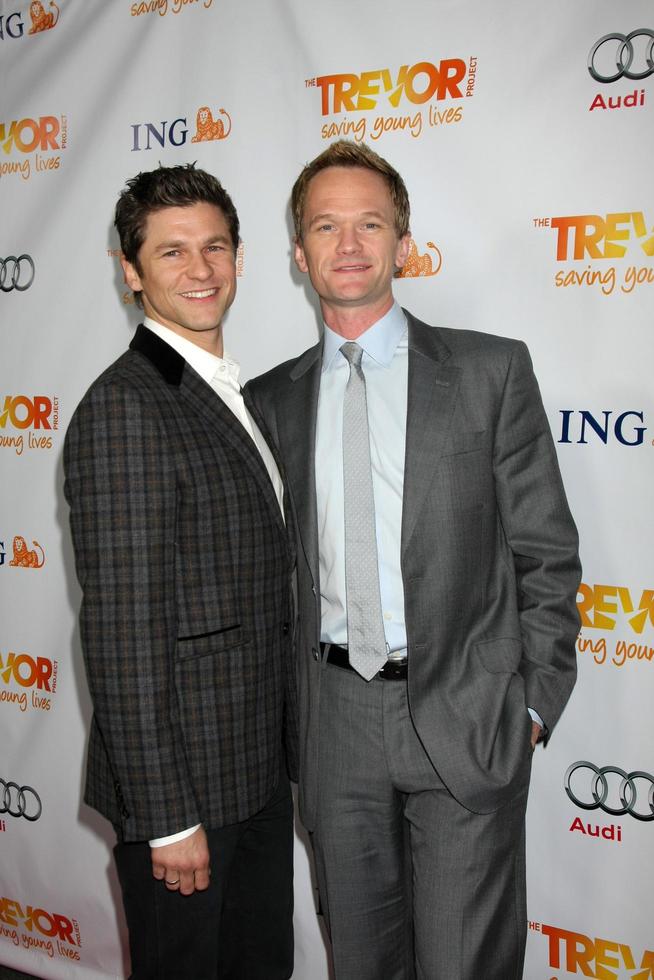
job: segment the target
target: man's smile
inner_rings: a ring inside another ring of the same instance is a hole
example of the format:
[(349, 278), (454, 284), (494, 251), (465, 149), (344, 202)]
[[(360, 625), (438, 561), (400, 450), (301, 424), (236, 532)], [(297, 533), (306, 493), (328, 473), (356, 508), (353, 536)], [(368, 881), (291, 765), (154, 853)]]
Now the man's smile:
[(181, 292), (181, 295), (186, 298), (195, 299), (203, 299), (211, 297), (217, 294), (218, 290), (218, 287), (214, 287), (209, 289), (189, 291), (185, 291)]

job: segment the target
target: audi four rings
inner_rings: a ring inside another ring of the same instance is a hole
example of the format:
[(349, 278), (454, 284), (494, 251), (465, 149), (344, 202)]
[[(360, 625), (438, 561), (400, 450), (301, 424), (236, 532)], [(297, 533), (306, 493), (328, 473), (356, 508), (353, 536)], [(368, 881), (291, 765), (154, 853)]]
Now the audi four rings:
[(35, 275), (35, 267), (31, 255), (23, 254), (17, 257), (12, 255), (0, 260), (0, 290), (4, 292), (17, 291), (25, 291), (31, 286)]
[[(604, 83), (613, 82), (623, 77), (632, 80), (641, 80), (646, 78), (654, 72), (654, 29), (637, 29), (626, 35), (619, 33), (609, 33), (600, 38), (591, 49), (588, 60), (588, 71), (597, 82)], [(601, 47), (611, 41), (617, 42), (615, 54), (616, 74), (602, 75), (596, 68), (594, 62), (596, 53)], [(631, 71), (634, 55), (633, 39), (642, 36), (649, 37), (649, 42), (646, 46), (645, 55), (646, 68), (640, 67), (640, 71)]]
[(19, 786), (16, 782), (0, 779), (0, 814), (7, 814), (13, 817), (23, 817), (30, 822), (38, 820), (42, 812), (42, 805), (41, 800), (36, 790), (29, 786)]
[[(565, 775), (565, 790), (570, 800), (578, 807), (585, 810), (601, 809), (606, 813), (617, 816), (629, 814), (639, 821), (654, 821), (654, 776), (641, 770), (628, 773), (616, 766), (596, 767), (593, 763), (586, 761), (577, 761), (570, 766)], [(579, 799), (575, 792), (581, 791), (578, 784), (573, 791), (571, 784), (571, 777), (577, 770), (589, 770), (590, 776), (585, 778), (589, 798)], [(610, 806), (607, 802), (610, 790), (606, 774), (614, 774), (621, 779), (618, 791), (619, 800), (612, 800)], [(636, 809), (639, 799), (639, 788), (635, 780), (642, 780), (650, 784), (646, 799), (640, 798), (640, 808)], [(649, 807), (649, 813), (643, 812), (645, 806)]]

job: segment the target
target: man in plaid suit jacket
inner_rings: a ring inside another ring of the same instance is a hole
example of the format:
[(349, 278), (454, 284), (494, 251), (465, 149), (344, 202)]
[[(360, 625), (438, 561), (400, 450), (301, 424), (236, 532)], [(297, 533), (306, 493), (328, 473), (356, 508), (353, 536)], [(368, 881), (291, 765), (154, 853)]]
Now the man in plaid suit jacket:
[(294, 557), (284, 515), (285, 500), (275, 450), (267, 444), (263, 422), (241, 395), (236, 364), (223, 353), (222, 318), (234, 299), (239, 223), (232, 201), (215, 178), (191, 166), (159, 169), (130, 180), (115, 209), (126, 279), (147, 315), (126, 352), (93, 383), (72, 418), (65, 445), (66, 484), (78, 576), (82, 588), (81, 637), (93, 708), (85, 800), (111, 821), (119, 837), (115, 853), (130, 935), (133, 977), (208, 977), (288, 978), (292, 971), (292, 811), (288, 776), (295, 778), (295, 718), (291, 578)]

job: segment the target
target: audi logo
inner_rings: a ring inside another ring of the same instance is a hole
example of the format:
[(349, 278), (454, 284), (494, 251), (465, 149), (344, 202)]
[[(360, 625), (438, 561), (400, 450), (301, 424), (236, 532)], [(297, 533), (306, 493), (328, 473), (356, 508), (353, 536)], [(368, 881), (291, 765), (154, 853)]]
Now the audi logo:
[[(588, 60), (588, 71), (596, 82), (607, 83), (613, 82), (623, 77), (632, 80), (641, 80), (646, 78), (654, 72), (654, 30), (648, 29), (637, 29), (626, 35), (618, 33), (609, 33), (600, 38), (591, 49)], [(601, 74), (594, 65), (595, 57), (598, 51), (602, 46), (611, 41), (616, 42), (615, 63), (618, 71), (614, 74), (608, 75)], [(646, 69), (637, 71), (631, 71), (634, 58), (634, 47), (632, 43), (633, 38), (644, 36), (650, 39), (646, 46), (645, 54)]]
[(4, 292), (19, 291), (25, 291), (31, 286), (35, 275), (35, 265), (30, 255), (23, 254), (17, 257), (12, 255), (0, 260), (0, 290)]
[[(570, 800), (578, 807), (585, 810), (600, 809), (611, 815), (620, 816), (628, 813), (637, 820), (646, 821), (654, 820), (654, 776), (641, 770), (628, 773), (616, 766), (596, 767), (593, 763), (586, 761), (577, 761), (570, 766), (565, 775), (565, 790)], [(587, 770), (589, 774), (574, 780), (574, 787), (572, 777), (578, 770)], [(620, 778), (620, 783), (615, 779), (606, 779), (609, 774)], [(643, 784), (649, 783), (649, 790)]]
[(22, 817), (31, 822), (38, 820), (42, 812), (42, 805), (41, 800), (36, 790), (29, 786), (19, 786), (16, 782), (0, 779), (0, 814), (7, 814), (13, 817)]

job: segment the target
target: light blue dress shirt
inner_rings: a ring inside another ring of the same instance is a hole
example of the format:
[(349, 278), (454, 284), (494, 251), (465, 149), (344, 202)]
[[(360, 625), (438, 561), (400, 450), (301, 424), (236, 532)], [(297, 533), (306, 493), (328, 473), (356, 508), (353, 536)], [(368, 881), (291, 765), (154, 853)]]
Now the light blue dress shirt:
[[(400, 564), (401, 529), (407, 406), (408, 360), (408, 330), (405, 315), (397, 303), (387, 314), (356, 339), (363, 350), (362, 367), (366, 381), (373, 486), (381, 600), (385, 633), (390, 652), (405, 651), (407, 645), (404, 612), (404, 595)], [(349, 375), (349, 365), (339, 350), (345, 339), (325, 325), (322, 373), (317, 415), (316, 448), (316, 479), (318, 526), (320, 540), (321, 640), (347, 646), (347, 621), (345, 575), (343, 459), (342, 446), (343, 399)]]

